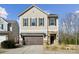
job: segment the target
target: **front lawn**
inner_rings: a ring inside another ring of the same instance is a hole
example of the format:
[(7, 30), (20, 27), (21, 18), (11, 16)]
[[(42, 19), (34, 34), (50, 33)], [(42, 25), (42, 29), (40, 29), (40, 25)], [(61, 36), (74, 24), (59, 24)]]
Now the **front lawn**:
[(45, 45), (45, 49), (50, 50), (54, 50), (52, 51), (57, 50), (55, 51), (60, 50), (79, 50), (79, 45), (63, 45), (65, 44), (60, 45), (56, 45), (52, 44), (54, 45)]

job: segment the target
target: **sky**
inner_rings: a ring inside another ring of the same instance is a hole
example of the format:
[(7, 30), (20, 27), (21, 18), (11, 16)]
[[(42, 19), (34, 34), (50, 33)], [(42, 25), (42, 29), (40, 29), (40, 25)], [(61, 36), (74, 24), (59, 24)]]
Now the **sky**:
[[(79, 12), (79, 4), (38, 4), (35, 6), (37, 6), (46, 12), (53, 14), (57, 14), (60, 20), (62, 18), (63, 16), (64, 15), (70, 12), (77, 12), (75, 11)], [(6, 15), (4, 17), (8, 19), (14, 20), (18, 20), (18, 16), (19, 14), (30, 6), (32, 5), (30, 4), (0, 4), (0, 8), (3, 8), (1, 9), (5, 11), (2, 12)], [(2, 10), (0, 10), (0, 11), (1, 11)], [(5, 12), (6, 13), (4, 13), (4, 12)]]

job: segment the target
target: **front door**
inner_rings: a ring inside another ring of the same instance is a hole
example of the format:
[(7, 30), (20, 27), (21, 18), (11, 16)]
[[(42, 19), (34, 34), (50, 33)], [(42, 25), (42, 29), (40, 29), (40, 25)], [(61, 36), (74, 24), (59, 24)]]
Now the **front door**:
[(50, 37), (50, 44), (53, 44), (56, 37), (56, 35), (55, 34), (51, 34)]

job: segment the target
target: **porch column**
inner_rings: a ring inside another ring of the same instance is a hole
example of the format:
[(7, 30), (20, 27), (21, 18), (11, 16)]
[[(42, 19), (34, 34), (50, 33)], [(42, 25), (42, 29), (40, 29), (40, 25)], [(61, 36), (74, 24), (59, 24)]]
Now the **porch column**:
[(47, 35), (45, 36), (43, 35), (43, 45), (46, 45), (47, 43), (47, 38), (48, 40)]

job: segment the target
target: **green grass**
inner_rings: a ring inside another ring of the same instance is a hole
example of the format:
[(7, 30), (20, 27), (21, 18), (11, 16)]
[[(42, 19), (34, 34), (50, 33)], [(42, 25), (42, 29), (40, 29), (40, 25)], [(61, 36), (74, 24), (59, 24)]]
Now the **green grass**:
[(61, 43), (66, 44), (77, 45), (79, 45), (79, 39), (75, 39), (65, 38), (67, 39), (63, 39), (62, 38)]

